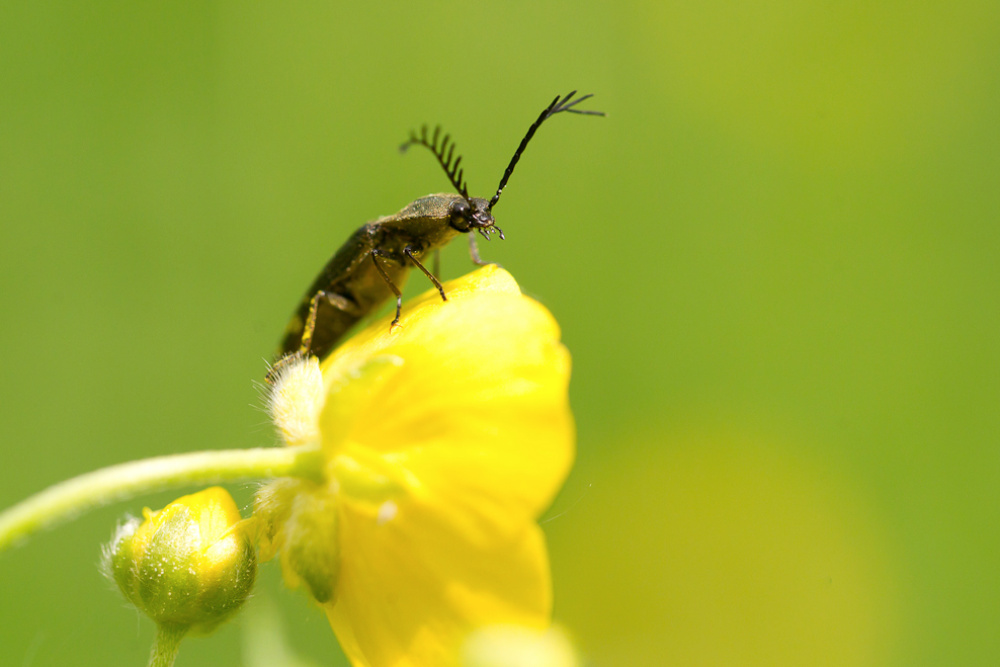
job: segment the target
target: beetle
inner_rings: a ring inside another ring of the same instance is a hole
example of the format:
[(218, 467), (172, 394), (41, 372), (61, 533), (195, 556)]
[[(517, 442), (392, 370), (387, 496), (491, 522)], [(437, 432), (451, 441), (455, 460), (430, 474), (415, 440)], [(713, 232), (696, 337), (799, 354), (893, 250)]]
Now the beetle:
[[(575, 97), (575, 91), (564, 96), (557, 96), (541, 113), (524, 136), (505, 171), (495, 194), (489, 200), (469, 196), (460, 157), (455, 158), (455, 144), (446, 133), (442, 138), (440, 125), (431, 134), (424, 125), (419, 134), (411, 131), (409, 139), (399, 148), (403, 152), (412, 145), (424, 146), (434, 154), (457, 192), (453, 194), (432, 194), (414, 201), (395, 214), (378, 218), (360, 227), (332, 257), (306, 292), (289, 323), (280, 346), (279, 359), (268, 374), (268, 382), (290, 358), (312, 355), (323, 359), (352, 325), (394, 296), (396, 300), (395, 317), (390, 326), (398, 324), (402, 303), (401, 288), (412, 265), (424, 273), (446, 301), (447, 297), (438, 277), (421, 262), (432, 251), (437, 251), (458, 235), (477, 231), (488, 241), (494, 232), (503, 240), (504, 234), (495, 223), (493, 210), (525, 148), (543, 122), (560, 112), (603, 116), (603, 112), (577, 109), (576, 105), (593, 95)], [(477, 265), (487, 264), (480, 258), (474, 235), (470, 235), (470, 256)]]

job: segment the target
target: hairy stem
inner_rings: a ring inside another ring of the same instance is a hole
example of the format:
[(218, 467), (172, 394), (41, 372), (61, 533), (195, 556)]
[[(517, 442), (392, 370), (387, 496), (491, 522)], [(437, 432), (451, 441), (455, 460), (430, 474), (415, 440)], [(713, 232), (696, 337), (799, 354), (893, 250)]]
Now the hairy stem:
[(321, 478), (323, 461), (318, 444), (309, 446), (207, 451), (172, 455), (119, 464), (61, 482), (0, 513), (0, 552), (35, 532), (69, 520), (94, 508), (172, 487), (283, 477)]
[(172, 667), (180, 647), (181, 641), (185, 635), (188, 628), (184, 626), (179, 626), (167, 624), (159, 624), (157, 629), (149, 660), (148, 667)]

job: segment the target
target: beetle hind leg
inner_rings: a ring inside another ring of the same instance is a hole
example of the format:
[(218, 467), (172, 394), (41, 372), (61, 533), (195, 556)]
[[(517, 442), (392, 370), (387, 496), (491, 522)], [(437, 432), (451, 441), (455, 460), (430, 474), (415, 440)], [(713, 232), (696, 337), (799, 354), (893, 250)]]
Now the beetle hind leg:
[(266, 383), (273, 387), (276, 383), (279, 377), (285, 369), (299, 360), (307, 357), (308, 355), (300, 351), (293, 351), (282, 356), (269, 365), (268, 370), (264, 378)]
[(319, 289), (312, 297), (309, 302), (309, 306), (303, 326), (298, 353), (305, 356), (312, 352), (312, 344), (318, 318), (318, 313), (321, 303), (325, 302), (335, 309), (359, 317), (361, 313), (356, 303), (340, 294)]

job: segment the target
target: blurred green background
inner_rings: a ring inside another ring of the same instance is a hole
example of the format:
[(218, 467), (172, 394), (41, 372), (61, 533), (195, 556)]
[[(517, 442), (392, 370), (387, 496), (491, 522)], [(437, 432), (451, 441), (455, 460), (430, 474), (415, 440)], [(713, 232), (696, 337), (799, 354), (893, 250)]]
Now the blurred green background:
[[(411, 127), (440, 121), (457, 140), (473, 195), (490, 194), (526, 127), (554, 95), (580, 88), (608, 118), (557, 117), (538, 133), (496, 210), (508, 240), (480, 245), (557, 315), (574, 358), (572, 397), (579, 430), (578, 465), (544, 523), (551, 545), (558, 617), (593, 665), (989, 665), (1000, 664), (1000, 53), (1000, 3), (602, 2), (406, 3), (33, 3), (9, 0), (0, 7), (0, 437), (3, 443), (1, 507), (59, 480), (124, 460), (186, 450), (273, 444), (255, 386), (296, 301), (328, 257), (361, 223), (449, 185), (429, 154), (395, 152)], [(97, 573), (99, 548), (122, 513), (169, 501), (179, 491), (97, 511), (0, 557), (0, 665), (144, 665), (152, 630)], [(285, 592), (272, 564), (252, 605), (276, 603), (295, 649), (321, 666), (343, 664), (327, 621), (298, 593)], [(249, 616), (184, 646), (178, 665), (239, 665)], [(463, 242), (443, 257), (447, 278), (471, 269)], [(232, 489), (244, 504), (253, 489)], [(427, 288), (416, 274), (409, 293)]]

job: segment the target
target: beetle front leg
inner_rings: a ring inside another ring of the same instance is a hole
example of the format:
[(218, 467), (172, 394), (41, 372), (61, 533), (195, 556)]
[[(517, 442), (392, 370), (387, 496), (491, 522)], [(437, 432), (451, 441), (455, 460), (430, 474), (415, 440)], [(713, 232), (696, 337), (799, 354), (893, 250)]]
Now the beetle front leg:
[(481, 266), (493, 265), (499, 267), (503, 267), (499, 263), (482, 260), (479, 254), (477, 241), (474, 235), (469, 233), (470, 256), (474, 264)]
[(489, 263), (482, 260), (480, 256), (476, 239), (473, 233), (469, 233), (469, 248), (470, 256), (474, 264), (481, 266), (489, 265)]

